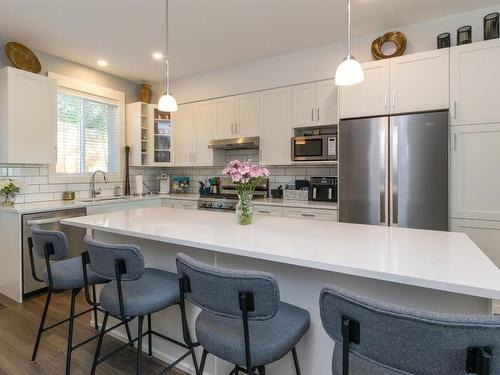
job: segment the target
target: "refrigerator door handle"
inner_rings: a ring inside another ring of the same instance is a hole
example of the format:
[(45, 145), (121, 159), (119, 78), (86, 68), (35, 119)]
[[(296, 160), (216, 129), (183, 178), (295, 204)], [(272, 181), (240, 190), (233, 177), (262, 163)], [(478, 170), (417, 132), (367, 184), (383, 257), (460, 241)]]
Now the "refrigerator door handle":
[(391, 225), (398, 225), (398, 127), (391, 119), (391, 124), (390, 128), (391, 132), (391, 169), (390, 173), (391, 187), (391, 200), (390, 209), (391, 221)]
[(380, 224), (387, 224), (386, 209), (386, 197), (387, 193), (386, 188), (386, 181), (387, 169), (386, 171), (387, 163), (387, 150), (388, 146), (387, 141), (386, 124), (380, 124), (379, 132), (380, 142)]

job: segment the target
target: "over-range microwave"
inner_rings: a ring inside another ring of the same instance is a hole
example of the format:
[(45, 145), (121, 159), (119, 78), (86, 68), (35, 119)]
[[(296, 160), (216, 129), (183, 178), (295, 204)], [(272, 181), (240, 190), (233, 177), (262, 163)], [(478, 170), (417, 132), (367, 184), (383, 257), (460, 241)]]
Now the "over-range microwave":
[(292, 137), (291, 142), (291, 147), (292, 161), (320, 161), (337, 160), (337, 135), (328, 134), (330, 135), (317, 135)]

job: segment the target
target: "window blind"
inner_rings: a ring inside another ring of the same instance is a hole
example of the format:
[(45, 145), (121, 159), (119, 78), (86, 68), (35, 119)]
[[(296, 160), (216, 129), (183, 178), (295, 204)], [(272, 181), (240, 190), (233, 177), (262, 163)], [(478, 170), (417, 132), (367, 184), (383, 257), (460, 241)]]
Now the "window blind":
[(119, 135), (118, 106), (115, 104), (64, 91), (59, 91), (57, 97), (58, 116), (57, 121), (57, 155), (56, 174), (65, 174), (80, 175), (92, 173), (97, 170), (102, 170), (110, 174), (118, 173), (120, 164), (119, 146), (120, 142)]

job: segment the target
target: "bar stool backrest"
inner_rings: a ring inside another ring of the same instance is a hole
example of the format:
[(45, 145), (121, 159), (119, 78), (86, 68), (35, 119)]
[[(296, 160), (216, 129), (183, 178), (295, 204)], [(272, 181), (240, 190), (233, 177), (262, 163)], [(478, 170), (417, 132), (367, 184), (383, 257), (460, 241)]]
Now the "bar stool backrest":
[(222, 316), (234, 318), (241, 318), (242, 311), (240, 307), (240, 293), (246, 293), (253, 295), (253, 309), (248, 312), (248, 320), (266, 320), (271, 318), (277, 313), (280, 299), (278, 283), (274, 276), (265, 272), (233, 270), (211, 266), (197, 261), (180, 252), (177, 256), (177, 268), (179, 277), (189, 279), (189, 289), (186, 293), (186, 297), (201, 308), (212, 313)]
[(51, 230), (43, 230), (39, 225), (32, 225), (30, 228), (32, 233), (31, 237), (33, 242), (33, 247), (37, 256), (41, 258), (45, 259), (45, 246), (49, 245), (51, 248), (51, 252), (49, 252), (49, 259), (54, 260), (60, 260), (65, 259), (68, 255), (69, 244), (67, 237), (63, 232)]
[[(476, 370), (469, 373), (486, 374), (500, 374), (500, 317), (483, 315), (469, 315), (447, 314), (422, 311), (383, 302), (355, 294), (334, 286), (326, 286), (320, 293), (320, 313), (324, 329), (335, 342), (335, 348), (332, 368), (333, 374), (342, 374), (342, 345), (343, 341), (342, 322), (346, 317), (359, 323), (359, 345), (351, 342), (349, 353), (351, 374), (362, 374), (385, 375), (389, 374), (462, 375), (466, 374), (466, 362), (471, 361)], [(488, 365), (478, 353), (477, 348), (487, 348), (480, 353), (491, 355)]]
[(90, 267), (95, 273), (104, 278), (112, 280), (116, 279), (116, 261), (123, 262), (125, 268), (121, 274), (121, 280), (128, 281), (135, 280), (141, 277), (144, 273), (145, 268), (143, 255), (138, 246), (134, 245), (108, 244), (97, 241), (87, 235), (84, 239), (89, 256), (90, 263)]

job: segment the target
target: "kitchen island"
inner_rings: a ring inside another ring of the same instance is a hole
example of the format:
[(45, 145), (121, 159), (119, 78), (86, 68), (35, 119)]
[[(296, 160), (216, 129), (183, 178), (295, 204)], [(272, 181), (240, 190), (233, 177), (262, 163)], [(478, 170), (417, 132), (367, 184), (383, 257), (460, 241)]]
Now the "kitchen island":
[[(233, 213), (154, 207), (63, 220), (64, 224), (87, 228), (96, 239), (113, 243), (131, 243), (139, 245), (144, 252), (146, 265), (175, 272), (175, 254), (181, 251), (203, 262), (224, 267), (267, 271), (273, 273), (279, 281), (282, 300), (303, 307), (311, 313), (311, 328), (297, 347), (303, 374), (330, 374), (332, 342), (323, 331), (319, 315), (318, 301), (320, 289), (326, 284), (333, 284), (386, 301), (433, 311), (472, 314), (491, 314), (491, 299), (500, 298), (500, 271), (465, 234), (306, 220), (277, 217), (255, 216), (253, 225), (239, 226)], [(178, 308), (172, 308), (153, 317), (157, 329), (181, 338)], [(291, 356), (287, 356), (269, 367), (268, 374), (293, 374)], [(160, 342), (155, 347), (155, 355), (169, 362), (180, 353), (176, 347)], [(230, 372), (230, 364), (209, 357), (206, 373), (221, 375)], [(192, 329), (198, 309), (190, 305), (189, 313)], [(190, 363), (186, 362), (184, 369), (193, 373)]]

